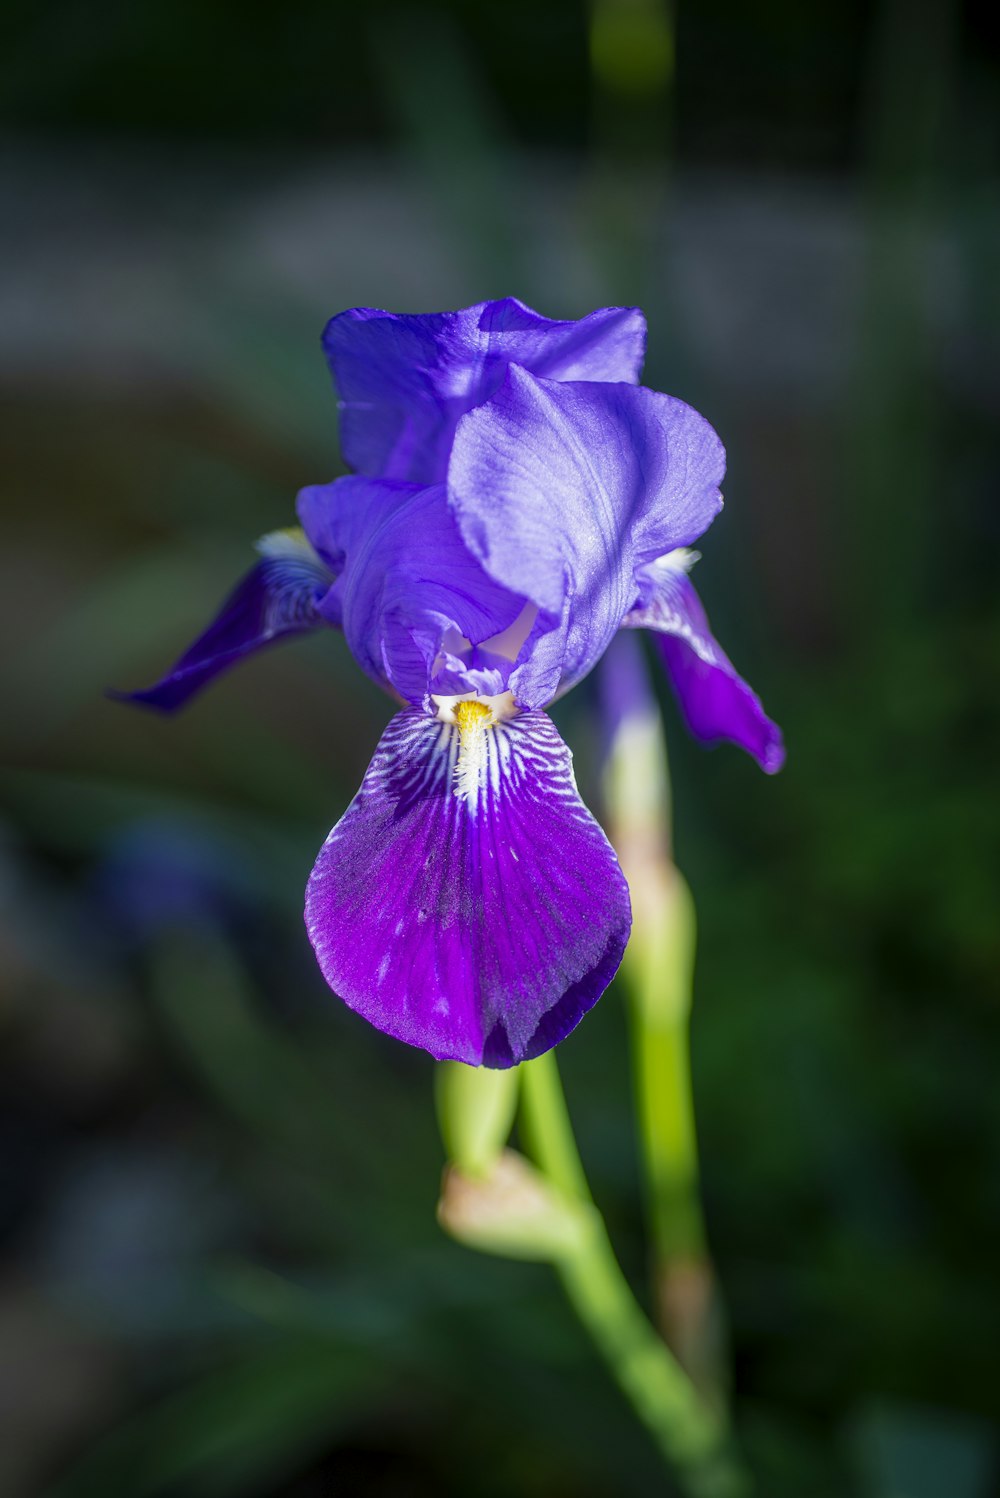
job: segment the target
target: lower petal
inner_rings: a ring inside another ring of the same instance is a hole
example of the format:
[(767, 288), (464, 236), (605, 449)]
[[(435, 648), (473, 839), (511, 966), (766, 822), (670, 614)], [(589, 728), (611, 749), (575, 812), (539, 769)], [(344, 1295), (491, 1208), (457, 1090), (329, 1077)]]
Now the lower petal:
[(169, 712), (177, 709), (218, 674), (274, 641), (313, 629), (324, 622), (317, 605), (335, 580), (301, 531), (295, 528), (265, 535), (256, 545), (262, 557), (228, 596), (214, 620), (163, 678), (148, 688), (128, 693), (112, 693), (119, 699)]
[(578, 796), (569, 752), (546, 714), (530, 710), (486, 728), (479, 780), (457, 779), (459, 730), (416, 709), (400, 712), (385, 731), (358, 793), (319, 855), (306, 892), (306, 924), (324, 976), (337, 995), (379, 1029), (439, 1058), (506, 1068), (558, 1044), (600, 997), (619, 966), (631, 926), (628, 889), (611, 845)]
[(740, 676), (711, 633), (705, 611), (686, 572), (695, 555), (679, 549), (642, 569), (640, 604), (624, 617), (623, 626), (653, 630), (656, 644), (686, 724), (695, 738), (706, 744), (729, 740), (748, 752), (766, 773), (775, 773), (784, 765), (785, 753), (781, 730), (767, 715), (758, 696)]

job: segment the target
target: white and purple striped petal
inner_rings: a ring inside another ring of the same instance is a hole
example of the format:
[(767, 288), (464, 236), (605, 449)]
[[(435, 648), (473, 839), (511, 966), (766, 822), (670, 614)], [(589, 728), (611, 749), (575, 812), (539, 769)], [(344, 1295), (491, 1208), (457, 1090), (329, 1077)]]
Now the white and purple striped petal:
[(333, 318), (324, 332), (323, 345), (341, 402), (341, 449), (348, 465), (359, 473), (428, 484), (443, 480), (455, 426), (462, 414), (492, 396), (512, 362), (552, 380), (637, 382), (645, 351), (645, 320), (639, 308), (602, 308), (574, 322), (546, 319), (512, 297), (451, 312), (426, 315), (401, 315), (370, 308), (353, 308)]
[(261, 557), (226, 599), (212, 623), (185, 652), (166, 675), (149, 688), (127, 693), (111, 693), (118, 699), (169, 712), (178, 708), (217, 675), (268, 645), (336, 620), (318, 607), (335, 578), (298, 527), (266, 534), (256, 545)]
[(559, 1042), (598, 999), (616, 972), (631, 928), (628, 890), (613, 850), (578, 795), (569, 752), (545, 713), (531, 711), (489, 722), (469, 746), (463, 729), (412, 708), (399, 713), (386, 729), (356, 797), (322, 849), (307, 887), (305, 923), (330, 988), (378, 1029), (441, 1058), (502, 1068), (539, 1054)]
[(497, 583), (528, 598), (540, 612), (509, 681), (519, 703), (540, 707), (585, 675), (601, 656), (636, 598), (638, 568), (652, 559), (701, 535), (720, 510), (725, 451), (710, 424), (682, 401), (627, 384), (560, 383), (539, 379), (513, 365), (495, 396), (459, 421), (448, 472), (448, 497), (468, 549)]
[(639, 603), (622, 620), (625, 627), (651, 629), (687, 726), (695, 738), (706, 744), (727, 740), (745, 749), (769, 775), (784, 765), (785, 753), (781, 730), (766, 714), (759, 698), (737, 672), (711, 633), (706, 614), (687, 572), (697, 555), (681, 549), (662, 557), (641, 569)]

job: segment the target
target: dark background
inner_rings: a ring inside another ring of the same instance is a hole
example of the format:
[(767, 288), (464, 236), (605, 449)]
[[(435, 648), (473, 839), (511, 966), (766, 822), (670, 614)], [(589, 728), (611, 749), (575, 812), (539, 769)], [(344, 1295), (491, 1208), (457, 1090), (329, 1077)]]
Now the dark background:
[[(334, 404), (317, 338), (328, 315), (356, 303), (424, 312), (513, 293), (552, 317), (638, 301), (650, 318), (647, 382), (689, 399), (715, 423), (730, 450), (726, 511), (706, 540), (697, 580), (721, 639), (787, 730), (788, 768), (770, 781), (734, 749), (698, 752), (665, 702), (676, 800), (676, 849), (700, 909), (694, 1064), (709, 1230), (732, 1321), (738, 1426), (767, 1498), (984, 1498), (999, 1491), (1000, 1242), (998, 616), (998, 45), (993, 9), (935, 0), (759, 5), (628, 0), (340, 5), (18, 3), (7, 6), (0, 69), (0, 386), (2, 390), (0, 961), (3, 1153), (0, 1186), (0, 1493), (78, 1498), (473, 1494), (597, 1498), (664, 1490), (654, 1455), (543, 1268), (478, 1257), (444, 1240), (433, 1218), (440, 1165), (428, 1059), (369, 1031), (324, 990), (301, 928), (301, 891), (315, 852), (357, 785), (389, 710), (332, 634), (275, 650), (222, 681), (174, 722), (108, 703), (103, 688), (146, 684), (186, 645), (249, 559), (253, 537), (290, 522), (295, 489), (339, 472)], [(559, 1053), (588, 1168), (630, 1276), (645, 1294), (642, 1227), (620, 999), (613, 989)], [(591, 792), (596, 718), (588, 686), (560, 714)]]

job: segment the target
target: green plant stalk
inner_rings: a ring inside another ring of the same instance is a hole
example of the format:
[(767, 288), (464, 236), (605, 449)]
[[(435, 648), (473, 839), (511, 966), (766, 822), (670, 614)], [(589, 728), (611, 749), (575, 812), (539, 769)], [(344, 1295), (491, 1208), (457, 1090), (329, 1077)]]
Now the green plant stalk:
[(622, 971), (628, 990), (637, 1113), (655, 1259), (659, 1269), (678, 1261), (703, 1261), (708, 1253), (700, 1198), (699, 1167), (690, 1064), (690, 1017), (695, 939), (694, 904), (685, 882), (671, 865), (646, 873), (642, 896), (644, 906), (655, 902), (656, 914), (645, 920), (639, 910)]
[(435, 1066), (435, 1097), (440, 1131), (448, 1159), (470, 1177), (486, 1177), (505, 1146), (516, 1114), (519, 1085), (518, 1068), (498, 1070), (469, 1066), (457, 1061), (443, 1061)]
[[(750, 1482), (733, 1453), (727, 1421), (702, 1401), (680, 1364), (659, 1338), (638, 1305), (618, 1263), (602, 1217), (595, 1209), (590, 1216), (591, 1228), (557, 1264), (567, 1296), (635, 1412), (646, 1427), (688, 1498), (742, 1498), (751, 1491)], [(522, 1134), (536, 1164), (557, 1189), (588, 1203), (592, 1200), (569, 1119), (554, 1053), (550, 1052), (522, 1066)]]
[(621, 969), (627, 992), (640, 1147), (652, 1241), (658, 1318), (670, 1344), (703, 1386), (725, 1380), (712, 1347), (708, 1323), (714, 1296), (700, 1201), (698, 1157), (690, 1069), (689, 1023), (692, 998), (696, 924), (693, 900), (671, 857), (671, 792), (665, 738), (658, 707), (648, 686), (644, 691), (645, 665), (633, 646), (633, 660), (617, 663), (633, 673), (633, 702), (627, 715), (618, 723), (604, 768), (604, 795), (611, 837), (632, 894), (632, 934)]
[(698, 1153), (691, 1080), (689, 1027), (695, 939), (695, 916), (690, 892), (678, 872), (668, 865), (648, 875), (640, 897), (647, 902), (652, 893), (661, 916), (656, 924), (638, 919), (623, 971), (629, 991), (629, 1012), (638, 1125), (652, 1247), (652, 1265), (657, 1326), (702, 1395), (717, 1405), (725, 1404), (731, 1383), (724, 1315), (710, 1258), (701, 1203)]

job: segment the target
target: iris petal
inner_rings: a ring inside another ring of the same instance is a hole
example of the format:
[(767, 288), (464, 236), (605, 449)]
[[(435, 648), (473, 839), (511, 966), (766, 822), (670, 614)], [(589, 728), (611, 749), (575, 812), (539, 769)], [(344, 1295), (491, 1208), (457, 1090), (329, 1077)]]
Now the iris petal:
[(603, 308), (575, 322), (546, 319), (511, 297), (452, 312), (428, 315), (399, 315), (368, 308), (354, 308), (332, 319), (324, 332), (323, 345), (341, 400), (341, 447), (346, 463), (361, 474), (426, 483), (443, 480), (455, 425), (462, 414), (494, 393), (511, 362), (554, 380), (636, 382), (645, 352), (645, 319), (636, 308)]
[(687, 726), (695, 738), (704, 743), (728, 741), (744, 748), (768, 774), (778, 772), (786, 760), (781, 730), (766, 714), (759, 698), (737, 672), (711, 633), (703, 606), (686, 572), (692, 558), (690, 554), (674, 553), (643, 569), (640, 579), (640, 602), (623, 620), (625, 627), (649, 629), (655, 633), (657, 647)]
[(459, 422), (448, 473), (449, 499), (468, 547), (495, 581), (520, 592), (539, 607), (539, 615), (509, 682), (519, 702), (539, 707), (587, 673), (606, 648), (637, 594), (636, 573), (642, 564), (701, 535), (719, 511), (725, 451), (711, 426), (683, 401), (625, 384), (557, 383), (536, 378), (514, 366), (495, 396)]
[(460, 651), (487, 641), (512, 624), (523, 608), (523, 599), (491, 579), (467, 549), (440, 485), (427, 487), (351, 476), (301, 492), (298, 512), (312, 543), (341, 575), (321, 607), (335, 610), (342, 622), (349, 647), (362, 668), (377, 681), (387, 682), (408, 701), (421, 702), (428, 692), (503, 691), (507, 675), (486, 678), (462, 665)]
[(619, 965), (630, 927), (629, 893), (612, 848), (578, 796), (569, 752), (546, 714), (530, 711), (486, 728), (482, 777), (475, 795), (460, 794), (456, 776), (459, 730), (413, 708), (396, 715), (384, 734), (358, 793), (319, 855), (307, 888), (306, 924), (322, 970), (333, 991), (379, 1029), (440, 1058), (503, 1068), (541, 1053), (561, 1040), (600, 997)]
[(317, 606), (334, 581), (333, 573), (321, 561), (301, 530), (293, 529), (269, 534), (256, 543), (262, 557), (226, 599), (215, 619), (162, 679), (149, 688), (129, 693), (111, 693), (118, 699), (166, 711), (175, 710), (220, 673), (272, 642), (313, 629), (325, 621)]

